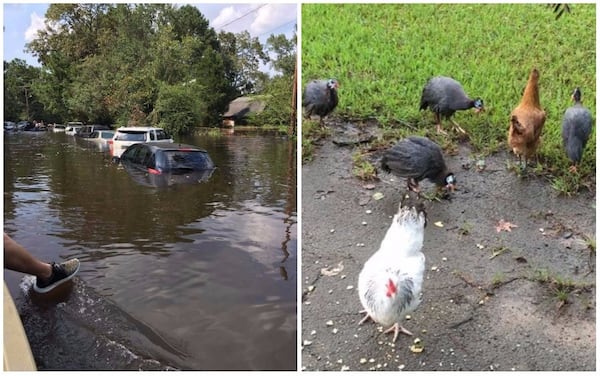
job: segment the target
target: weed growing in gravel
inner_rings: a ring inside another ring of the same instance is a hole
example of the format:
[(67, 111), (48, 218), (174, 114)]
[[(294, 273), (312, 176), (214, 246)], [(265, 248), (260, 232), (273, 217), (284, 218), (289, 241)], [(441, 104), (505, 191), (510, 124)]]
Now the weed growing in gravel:
[(312, 160), (314, 148), (314, 143), (318, 140), (329, 135), (329, 130), (320, 126), (319, 122), (308, 120), (304, 120), (302, 123), (302, 160), (305, 162)]
[(497, 286), (503, 283), (505, 279), (505, 275), (501, 272), (496, 272), (492, 278), (492, 282), (491, 280), (492, 285), (496, 287)]
[(365, 153), (362, 149), (358, 149), (352, 154), (353, 168), (353, 175), (360, 179), (365, 181), (372, 180), (376, 179), (377, 175), (377, 171), (375, 167), (366, 157)]

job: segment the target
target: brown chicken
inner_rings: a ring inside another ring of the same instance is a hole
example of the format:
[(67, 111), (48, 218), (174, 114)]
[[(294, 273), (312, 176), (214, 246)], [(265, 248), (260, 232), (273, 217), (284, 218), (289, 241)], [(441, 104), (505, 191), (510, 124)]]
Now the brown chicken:
[(540, 137), (546, 118), (546, 114), (540, 105), (538, 84), (539, 78), (539, 73), (537, 69), (532, 69), (520, 103), (512, 112), (510, 118), (510, 124), (508, 134), (508, 142), (512, 150), (519, 158), (519, 163), (524, 157), (526, 168), (528, 159), (534, 156), (540, 143)]

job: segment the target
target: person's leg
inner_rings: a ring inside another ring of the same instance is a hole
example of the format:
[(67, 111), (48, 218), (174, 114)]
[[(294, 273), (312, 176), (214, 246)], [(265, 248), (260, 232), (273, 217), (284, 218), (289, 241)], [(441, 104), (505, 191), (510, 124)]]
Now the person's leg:
[(32, 275), (45, 279), (51, 278), (52, 273), (52, 268), (50, 264), (41, 261), (28, 252), (25, 248), (16, 242), (5, 233), (4, 234), (4, 264), (5, 268), (15, 271)]

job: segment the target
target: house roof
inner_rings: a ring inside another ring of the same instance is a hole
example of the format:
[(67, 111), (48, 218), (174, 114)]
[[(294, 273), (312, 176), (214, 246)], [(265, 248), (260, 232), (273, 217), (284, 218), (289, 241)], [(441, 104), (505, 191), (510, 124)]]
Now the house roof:
[(223, 113), (223, 117), (235, 117), (239, 118), (244, 116), (251, 112), (254, 113), (259, 113), (263, 111), (266, 105), (264, 101), (254, 98), (250, 97), (238, 97), (230, 103), (227, 112)]

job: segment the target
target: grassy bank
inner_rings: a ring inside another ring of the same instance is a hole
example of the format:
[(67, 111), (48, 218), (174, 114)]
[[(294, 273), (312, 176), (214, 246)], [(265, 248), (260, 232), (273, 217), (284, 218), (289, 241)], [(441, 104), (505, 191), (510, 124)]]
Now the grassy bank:
[[(470, 96), (483, 98), (487, 111), (478, 117), (470, 111), (456, 112), (454, 119), (470, 134), (470, 141), (476, 152), (485, 154), (507, 147), (508, 118), (511, 111), (519, 102), (530, 71), (534, 66), (540, 70), (540, 101), (548, 114), (539, 155), (543, 167), (535, 170), (551, 177), (556, 188), (568, 193), (578, 189), (580, 185), (595, 180), (595, 130), (588, 144), (578, 176), (568, 176), (569, 161), (562, 147), (560, 127), (565, 109), (571, 105), (570, 94), (577, 85), (582, 89), (584, 104), (595, 114), (596, 91), (595, 78), (595, 4), (574, 4), (571, 12), (557, 20), (549, 7), (538, 4), (302, 4), (302, 83), (315, 78), (336, 77), (340, 82), (340, 103), (334, 114), (355, 119), (376, 118), (390, 140), (409, 134), (423, 134), (434, 129), (432, 113), (418, 112), (422, 89), (429, 77), (445, 74), (458, 80)], [(303, 122), (304, 144), (308, 146), (313, 123)]]

